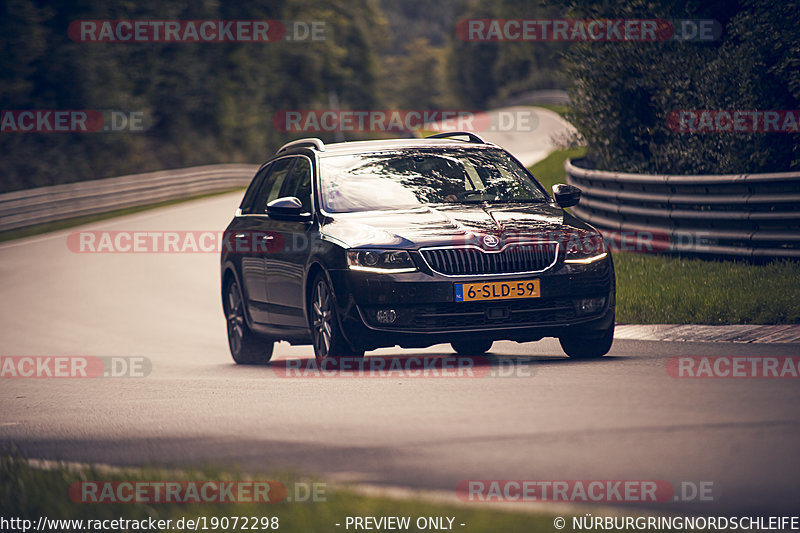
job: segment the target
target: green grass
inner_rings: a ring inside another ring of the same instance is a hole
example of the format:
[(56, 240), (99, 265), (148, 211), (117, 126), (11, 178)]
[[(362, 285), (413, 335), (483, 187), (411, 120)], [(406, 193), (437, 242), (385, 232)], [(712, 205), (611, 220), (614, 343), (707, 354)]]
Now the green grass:
[(90, 223), (158, 208), (229, 193), (237, 191), (244, 191), (244, 188), (237, 187), (220, 191), (172, 200), (132, 207), (107, 212), (60, 220), (49, 223), (41, 224), (19, 229), (0, 232), (0, 242), (18, 239), (37, 235), (61, 230)]
[(552, 111), (562, 116), (562, 117), (566, 117), (566, 115), (570, 110), (569, 105), (563, 104), (536, 104), (535, 107), (539, 107), (547, 109)]
[[(304, 502), (220, 504), (212, 503), (157, 504), (153, 503), (76, 503), (67, 495), (71, 484), (80, 481), (182, 481), (279, 480), (289, 489), (298, 478), (290, 476), (248, 476), (211, 469), (175, 472), (151, 469), (108, 472), (91, 468), (70, 468), (62, 466), (44, 470), (32, 467), (23, 460), (5, 455), (0, 458), (0, 517), (16, 517), (33, 520), (35, 525), (40, 516), (56, 519), (87, 519), (98, 520), (122, 518), (129, 519), (170, 519), (206, 517), (210, 528), (210, 517), (278, 517), (280, 531), (310, 533), (318, 532), (345, 531), (345, 517), (350, 516), (411, 516), (412, 521), (421, 516), (455, 516), (454, 529), (475, 533), (484, 532), (552, 531), (554, 515), (541, 512), (508, 511), (479, 504), (465, 505), (426, 502), (420, 499), (397, 499), (380, 496), (368, 496), (350, 489), (325, 487), (325, 501)], [(572, 531), (570, 517), (565, 515), (568, 526), (562, 531)], [(408, 531), (418, 531), (413, 525)]]
[(617, 277), (617, 321), (626, 323), (740, 324), (800, 324), (800, 262), (785, 260), (759, 265), (741, 261), (710, 261), (701, 259), (627, 253), (616, 253), (614, 257)]
[(533, 174), (544, 186), (549, 193), (552, 189), (552, 185), (559, 183), (566, 183), (564, 165), (567, 158), (579, 158), (585, 156), (586, 148), (576, 148), (574, 149), (565, 149), (554, 151), (548, 157), (528, 168)]

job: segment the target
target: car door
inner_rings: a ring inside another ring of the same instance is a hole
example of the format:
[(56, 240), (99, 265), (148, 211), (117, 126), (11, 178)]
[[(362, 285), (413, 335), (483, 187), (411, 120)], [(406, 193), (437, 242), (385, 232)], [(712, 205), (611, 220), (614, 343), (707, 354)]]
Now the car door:
[[(283, 246), (275, 247), (274, 252), (269, 254), (265, 262), (268, 299), (270, 316), (273, 323), (288, 328), (307, 328), (307, 322), (304, 313), (304, 274), (309, 257), (315, 224), (307, 222), (273, 220), (271, 227), (280, 234)], [(311, 188), (313, 168), (310, 158), (303, 156), (295, 156), (296, 161), (280, 192), (277, 197), (297, 197), (301, 201), (305, 212), (313, 213)]]
[(246, 195), (241, 207), (236, 228), (226, 236), (236, 255), (240, 258), (243, 294), (251, 318), (256, 322), (267, 324), (272, 323), (269, 311), (267, 287), (265, 278), (266, 268), (265, 263), (274, 244), (275, 234), (271, 226), (271, 221), (266, 213), (266, 206), (279, 192), (293, 164), (293, 158), (280, 158), (261, 170), (265, 172), (263, 177), (257, 175), (256, 179), (261, 178), (261, 183), (249, 199)]

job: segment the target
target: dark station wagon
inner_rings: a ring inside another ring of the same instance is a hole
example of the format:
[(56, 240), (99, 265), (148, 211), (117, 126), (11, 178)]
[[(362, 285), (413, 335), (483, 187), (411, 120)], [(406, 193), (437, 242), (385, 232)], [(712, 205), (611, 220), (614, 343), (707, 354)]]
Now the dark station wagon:
[(482, 354), (497, 340), (534, 341), (546, 336), (557, 337), (566, 354), (577, 359), (599, 357), (609, 352), (613, 340), (615, 311), (615, 278), (612, 257), (598, 231), (564, 210), (580, 201), (580, 189), (567, 185), (553, 186), (553, 197), (511, 154), (471, 133), (453, 132), (420, 139), (345, 142), (326, 145), (316, 137), (287, 143), (258, 170), (226, 232), (221, 260), (222, 297), (231, 354), (237, 363), (269, 362), (276, 341), (313, 345), (317, 359), (364, 356), (364, 351), (398, 345), (408, 349), (448, 342), (458, 354)]

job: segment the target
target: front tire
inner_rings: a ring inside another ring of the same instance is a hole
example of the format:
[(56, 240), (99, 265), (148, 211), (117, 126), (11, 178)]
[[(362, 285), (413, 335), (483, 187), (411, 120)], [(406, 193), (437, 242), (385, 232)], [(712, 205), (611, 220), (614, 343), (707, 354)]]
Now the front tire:
[(244, 307), (242, 295), (238, 284), (234, 279), (227, 283), (223, 302), (227, 325), (227, 333), (230, 352), (234, 361), (238, 364), (252, 365), (257, 364), (267, 364), (273, 355), (274, 343), (259, 337), (249, 329), (244, 314)]
[(577, 359), (592, 359), (599, 358), (607, 354), (610, 350), (613, 343), (614, 329), (614, 322), (608, 329), (604, 330), (598, 335), (598, 332), (593, 332), (576, 330), (558, 338), (563, 350), (570, 358)]
[(360, 358), (364, 356), (364, 350), (355, 350), (349, 345), (341, 331), (333, 293), (324, 275), (320, 273), (316, 277), (313, 283), (310, 301), (310, 321), (315, 355), (318, 365), (328, 359), (346, 357)]

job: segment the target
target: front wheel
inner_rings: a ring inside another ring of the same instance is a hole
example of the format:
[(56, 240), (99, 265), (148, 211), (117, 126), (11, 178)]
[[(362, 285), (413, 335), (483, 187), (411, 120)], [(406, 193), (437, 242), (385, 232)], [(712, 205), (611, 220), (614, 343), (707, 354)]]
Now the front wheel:
[(354, 350), (346, 341), (340, 329), (336, 307), (334, 301), (334, 296), (324, 275), (319, 273), (314, 281), (310, 302), (310, 318), (314, 351), (317, 362), (321, 364), (325, 360), (331, 358), (350, 357), (359, 358), (364, 356), (364, 350)]
[(613, 342), (614, 330), (614, 322), (609, 328), (600, 332), (594, 332), (574, 330), (558, 338), (563, 350), (570, 358), (577, 359), (592, 359), (601, 357), (605, 355), (609, 352)]
[(238, 283), (232, 279), (227, 285), (223, 302), (227, 325), (227, 334), (229, 347), (232, 357), (237, 364), (265, 364), (271, 360), (275, 343), (259, 337), (251, 331), (246, 322), (242, 295)]

